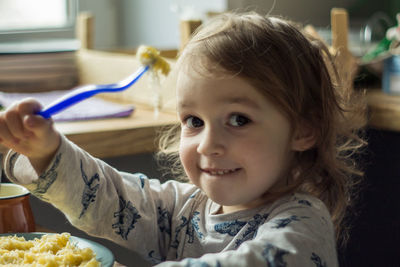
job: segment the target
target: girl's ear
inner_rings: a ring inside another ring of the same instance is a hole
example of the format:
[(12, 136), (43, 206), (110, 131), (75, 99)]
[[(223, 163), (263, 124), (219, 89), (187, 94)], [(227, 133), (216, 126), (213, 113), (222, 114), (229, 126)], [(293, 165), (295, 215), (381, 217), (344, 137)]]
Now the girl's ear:
[(293, 151), (305, 151), (311, 148), (315, 145), (316, 141), (316, 137), (315, 128), (314, 128), (309, 125), (304, 125), (304, 124), (300, 126), (299, 126), (292, 139), (292, 146), (291, 146)]

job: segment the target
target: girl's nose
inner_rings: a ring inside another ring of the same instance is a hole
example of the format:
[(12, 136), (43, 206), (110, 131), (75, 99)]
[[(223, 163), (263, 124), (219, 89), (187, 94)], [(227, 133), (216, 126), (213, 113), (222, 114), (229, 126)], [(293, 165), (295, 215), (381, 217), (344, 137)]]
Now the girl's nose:
[(204, 129), (204, 130), (200, 136), (200, 140), (197, 148), (197, 152), (204, 155), (211, 156), (217, 156), (222, 155), (225, 151), (225, 142), (221, 132), (216, 129)]

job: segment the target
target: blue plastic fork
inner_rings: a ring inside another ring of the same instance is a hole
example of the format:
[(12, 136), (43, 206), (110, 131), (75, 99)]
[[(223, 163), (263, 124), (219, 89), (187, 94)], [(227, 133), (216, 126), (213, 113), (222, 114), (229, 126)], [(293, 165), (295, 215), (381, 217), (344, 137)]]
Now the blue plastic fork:
[(53, 115), (60, 112), (69, 107), (83, 100), (91, 97), (97, 94), (102, 93), (120, 92), (128, 88), (134, 84), (151, 66), (147, 65), (141, 67), (134, 73), (123, 80), (117, 83), (101, 85), (86, 85), (79, 87), (52, 103), (47, 106), (42, 110), (36, 113), (47, 119)]

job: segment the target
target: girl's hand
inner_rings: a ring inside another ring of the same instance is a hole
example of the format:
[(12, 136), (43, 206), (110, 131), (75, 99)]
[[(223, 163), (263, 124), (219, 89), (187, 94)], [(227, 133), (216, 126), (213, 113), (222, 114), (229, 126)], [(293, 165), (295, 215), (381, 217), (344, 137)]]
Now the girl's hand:
[(4, 146), (28, 157), (28, 158), (39, 176), (47, 167), (57, 150), (60, 144), (60, 134), (54, 129), (52, 119), (45, 119), (39, 115), (34, 114), (42, 108), (39, 102), (33, 99), (27, 99), (16, 103), (11, 106), (4, 111), (0, 113), (0, 144)]

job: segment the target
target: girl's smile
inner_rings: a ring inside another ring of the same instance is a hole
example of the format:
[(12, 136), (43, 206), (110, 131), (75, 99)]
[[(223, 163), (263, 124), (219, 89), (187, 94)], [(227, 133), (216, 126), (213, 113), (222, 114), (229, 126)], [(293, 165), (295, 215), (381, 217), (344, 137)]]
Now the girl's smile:
[(180, 157), (185, 170), (191, 182), (199, 187), (214, 201), (223, 206), (223, 212), (228, 212), (256, 206), (262, 204), (265, 193), (285, 181), (287, 166), (291, 157), (292, 150), (291, 131), (290, 123), (282, 113), (250, 84), (242, 78), (230, 76), (223, 78), (205, 76), (195, 73), (179, 74), (177, 86), (178, 112), (181, 123)]
[(235, 173), (239, 171), (240, 169), (241, 168), (227, 169), (219, 169), (205, 168), (201, 168), (201, 171), (212, 176), (220, 176)]

